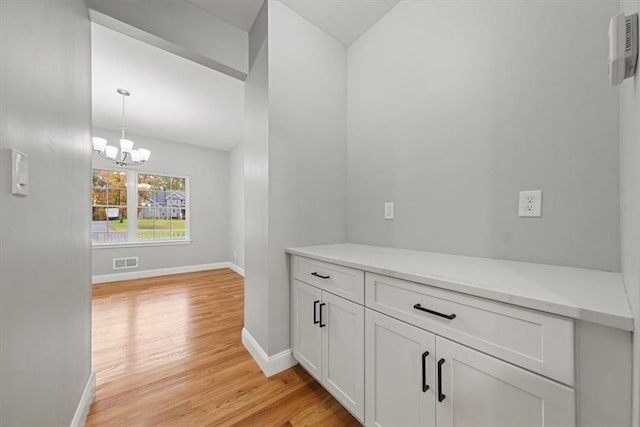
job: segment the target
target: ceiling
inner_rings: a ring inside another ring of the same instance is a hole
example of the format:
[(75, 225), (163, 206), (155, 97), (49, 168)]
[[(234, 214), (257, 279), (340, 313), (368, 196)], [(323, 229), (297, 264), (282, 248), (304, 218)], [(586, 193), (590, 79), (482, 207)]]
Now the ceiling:
[(185, 0), (190, 3), (245, 31), (249, 31), (262, 5), (264, 0)]
[(215, 149), (230, 150), (242, 140), (244, 107), (244, 86), (243, 82), (168, 52), (96, 24), (92, 24), (93, 126), (118, 131), (121, 126), (121, 96), (116, 93), (116, 88), (125, 88), (132, 93), (126, 100), (126, 118), (127, 132), (147, 137), (202, 146)]
[(282, 0), (283, 3), (324, 31), (340, 41), (346, 46), (350, 45), (397, 4), (400, 0)]
[[(359, 37), (400, 1), (398, 0), (282, 0), (282, 2), (312, 23), (344, 44), (348, 46)], [(264, 0), (185, 0), (208, 12), (245, 31), (249, 31), (255, 19)]]

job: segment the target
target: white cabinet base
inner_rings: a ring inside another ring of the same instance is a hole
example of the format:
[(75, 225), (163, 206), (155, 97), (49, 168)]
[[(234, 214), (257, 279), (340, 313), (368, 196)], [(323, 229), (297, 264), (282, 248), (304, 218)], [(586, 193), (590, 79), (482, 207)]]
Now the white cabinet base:
[(323, 309), (323, 317), (326, 321), (322, 337), (322, 384), (339, 402), (360, 420), (364, 420), (364, 370), (363, 361), (365, 357), (364, 350), (364, 307), (329, 293), (323, 292), (322, 301), (327, 305)]
[(294, 281), (292, 292), (292, 343), (294, 357), (316, 380), (321, 381), (321, 330), (318, 326), (318, 315), (319, 303), (321, 299), (321, 291), (315, 287), (307, 285), (301, 282)]
[(437, 336), (436, 340), (437, 356), (437, 365), (441, 365), (441, 383), (438, 390), (444, 396), (436, 402), (437, 423), (438, 427), (469, 426), (511, 427), (575, 426), (575, 395), (573, 389), (502, 361)]
[(292, 283), (291, 305), (292, 327), (291, 332), (293, 357), (350, 412), (360, 421), (364, 421), (364, 307), (360, 305), (294, 279)]
[(435, 425), (435, 395), (436, 387), (435, 364), (435, 335), (371, 310), (367, 309), (365, 315), (365, 341), (366, 351), (365, 368), (367, 381), (365, 394), (366, 414), (366, 426), (420, 426), (429, 427)]

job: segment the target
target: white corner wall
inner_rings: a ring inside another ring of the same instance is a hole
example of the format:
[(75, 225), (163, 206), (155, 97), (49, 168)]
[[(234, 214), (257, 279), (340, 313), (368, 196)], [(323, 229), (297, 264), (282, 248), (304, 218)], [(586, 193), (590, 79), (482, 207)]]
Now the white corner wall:
[[(152, 150), (151, 159), (147, 164), (122, 169), (151, 173), (184, 176), (189, 176), (189, 215), (191, 244), (181, 245), (161, 245), (145, 247), (137, 247), (97, 248), (93, 249), (92, 272), (95, 276), (170, 268), (196, 266), (229, 261), (229, 153), (188, 144), (183, 144), (138, 136), (130, 135), (137, 146)], [(125, 270), (113, 270), (112, 258), (139, 256), (139, 267)], [(119, 169), (118, 166), (93, 154), (93, 168)], [(93, 135), (103, 137), (110, 141), (116, 141), (120, 138), (118, 132), (102, 129), (95, 129)]]
[(289, 294), (288, 269), (284, 249), (288, 247), (346, 241), (346, 47), (279, 2), (270, 0), (258, 16), (249, 40), (252, 66), (245, 88), (246, 129), (244, 142), (246, 191), (245, 196), (246, 267), (245, 286), (245, 329), (268, 357), (289, 349)]
[(269, 283), (268, 246), (268, 231), (269, 143), (268, 56), (267, 23), (268, 7), (265, 1), (258, 15), (249, 35), (250, 52), (252, 65), (245, 83), (245, 126), (243, 143), (245, 182), (245, 275), (244, 328), (264, 351), (267, 344), (267, 318), (268, 308), (266, 303)]
[[(82, 422), (84, 406), (79, 408), (81, 400), (89, 405), (92, 396), (91, 343), (90, 189), (88, 183), (91, 171), (91, 128), (90, 24), (86, 4), (83, 0), (51, 1), (0, 1), (0, 326), (0, 426), (50, 425), (69, 426), (73, 421)], [(11, 161), (9, 151), (12, 147), (29, 155), (29, 196), (19, 197), (10, 194)]]
[(289, 348), (289, 273), (284, 249), (288, 247), (341, 242), (346, 241), (346, 93), (347, 60), (346, 47), (278, 1), (269, 1), (269, 234), (269, 276), (268, 355)]
[[(351, 242), (440, 252), (619, 271), (618, 92), (607, 83), (608, 19), (618, 12), (618, 2), (483, 2), (402, 1), (349, 47), (348, 108), (348, 237)], [(542, 219), (518, 218), (518, 191), (543, 189)], [(395, 221), (383, 220), (383, 202), (395, 202)]]
[(235, 265), (243, 269), (245, 264), (244, 257), (244, 161), (243, 144), (241, 142), (229, 153), (229, 232), (230, 238), (228, 260)]
[[(640, 80), (640, 71), (634, 78), (624, 81), (620, 87), (620, 158), (621, 248), (623, 277), (635, 321), (633, 360), (634, 367), (632, 400), (633, 404), (633, 426), (640, 427), (640, 421), (640, 246)], [(626, 14), (640, 13), (640, 1), (621, 1), (622, 12)]]

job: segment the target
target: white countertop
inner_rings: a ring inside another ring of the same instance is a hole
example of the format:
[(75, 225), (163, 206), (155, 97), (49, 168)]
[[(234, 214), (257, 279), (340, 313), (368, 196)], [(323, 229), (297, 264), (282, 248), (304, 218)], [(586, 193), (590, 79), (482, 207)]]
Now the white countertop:
[(346, 243), (285, 249), (287, 253), (311, 258), (389, 276), (538, 310), (630, 331), (633, 331), (633, 320), (621, 275), (616, 273), (577, 268), (435, 253)]

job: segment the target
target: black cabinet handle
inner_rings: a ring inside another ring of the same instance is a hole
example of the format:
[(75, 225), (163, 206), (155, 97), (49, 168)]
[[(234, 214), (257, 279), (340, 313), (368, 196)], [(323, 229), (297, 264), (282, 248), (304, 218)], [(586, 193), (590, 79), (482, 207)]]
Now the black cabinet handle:
[(418, 303), (413, 306), (413, 308), (422, 311), (442, 317), (447, 319), (452, 320), (456, 318), (456, 314), (452, 314), (448, 315), (431, 310), (428, 309), (423, 307)]
[(319, 321), (319, 327), (321, 328), (326, 326), (326, 323), (323, 323), (322, 314), (322, 308), (327, 304), (325, 303), (321, 303), (319, 307), (319, 312), (320, 316)]
[(312, 272), (311, 275), (322, 279), (329, 279), (330, 277), (329, 275), (325, 276), (321, 275), (316, 272)]
[(313, 312), (314, 310), (313, 317), (313, 323), (318, 325), (319, 321), (317, 318), (317, 306), (320, 301), (319, 300), (315, 300), (317, 301), (314, 301), (314, 307)]
[(428, 391), (430, 387), (426, 383), (427, 379), (426, 378), (427, 371), (426, 366), (426, 359), (429, 355), (429, 351), (425, 351), (422, 355), (422, 391), (424, 392)]
[(437, 374), (438, 388), (438, 401), (441, 402), (447, 397), (442, 393), (442, 365), (444, 364), (445, 360), (446, 359), (440, 359), (438, 362), (438, 370)]

